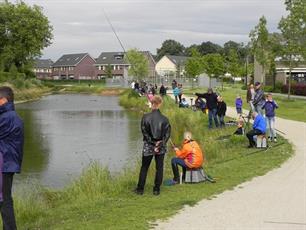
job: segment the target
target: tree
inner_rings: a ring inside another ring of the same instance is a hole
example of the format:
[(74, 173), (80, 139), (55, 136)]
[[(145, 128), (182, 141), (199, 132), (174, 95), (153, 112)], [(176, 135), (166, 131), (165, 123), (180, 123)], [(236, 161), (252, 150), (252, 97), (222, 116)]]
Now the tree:
[(306, 58), (306, 18), (305, 14), (306, 8), (306, 4), (305, 0), (285, 0), (286, 9), (289, 13), (287, 17), (282, 17), (279, 23), (279, 29), (281, 30), (283, 39), (282, 43), (283, 47), (283, 57), (286, 61), (289, 68), (288, 91), (288, 99), (290, 99), (291, 89), (291, 85), (292, 71), (293, 67), (299, 63), (302, 59), (302, 57)]
[(265, 77), (266, 69), (268, 65), (269, 57), (268, 58), (269, 52), (269, 33), (266, 26), (267, 24), (266, 17), (262, 16), (259, 21), (259, 24), (255, 26), (255, 28), (250, 32), (251, 44), (251, 50), (254, 56), (256, 61), (262, 66), (262, 73), (261, 82), (265, 83)]
[(184, 53), (185, 47), (180, 43), (174, 40), (172, 40), (171, 39), (163, 42), (161, 48), (157, 49), (157, 59), (160, 60), (163, 56), (168, 54), (169, 55), (184, 55)]
[[(214, 76), (219, 77), (224, 74), (225, 70), (224, 65), (224, 60), (221, 54), (208, 54), (203, 57), (204, 69), (205, 71), (208, 75), (210, 79)], [(210, 81), (210, 85), (211, 87), (211, 83)]]
[[(191, 50), (192, 55), (191, 57), (187, 59), (185, 66), (185, 70), (187, 74), (188, 77), (192, 77), (192, 81), (193, 83), (193, 79), (197, 77), (199, 75), (204, 71), (203, 61), (201, 56), (199, 52), (198, 52), (195, 48)], [(193, 87), (193, 84), (192, 85)]]
[(31, 66), (35, 57), (42, 55), (41, 54), (42, 49), (50, 45), (52, 38), (52, 27), (49, 22), (47, 17), (42, 13), (42, 8), (36, 5), (32, 6), (28, 6), (23, 2), (19, 2), (15, 4), (6, 1), (0, 4), (0, 55), (1, 65), (4, 69), (4, 71), (8, 71), (12, 65), (15, 65), (19, 71), (23, 71), (25, 66)]
[(209, 41), (205, 42), (202, 42), (201, 45), (199, 45), (198, 49), (201, 55), (212, 54), (218, 53), (221, 54), (223, 53), (223, 48), (219, 45), (216, 44)]
[(106, 66), (105, 69), (105, 74), (107, 78), (112, 78), (113, 76), (112, 70), (113, 70), (112, 66), (110, 64)]
[(227, 70), (231, 75), (235, 77), (240, 76), (241, 71), (241, 67), (239, 63), (239, 58), (237, 52), (233, 49), (232, 48), (229, 52), (228, 56), (226, 58), (226, 62)]
[(127, 62), (131, 65), (131, 68), (129, 70), (129, 75), (133, 76), (139, 80), (140, 80), (147, 76), (149, 72), (149, 65), (148, 60), (144, 54), (136, 49), (131, 49), (127, 51), (125, 58)]

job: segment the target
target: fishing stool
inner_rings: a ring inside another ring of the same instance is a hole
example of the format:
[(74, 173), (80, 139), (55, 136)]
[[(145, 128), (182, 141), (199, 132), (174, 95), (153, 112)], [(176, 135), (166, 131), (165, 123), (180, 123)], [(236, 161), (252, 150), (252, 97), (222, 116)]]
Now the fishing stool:
[(192, 168), (194, 169), (188, 168), (186, 169), (185, 182), (186, 183), (196, 183), (203, 182), (207, 179), (206, 178), (204, 171), (202, 167), (198, 168)]

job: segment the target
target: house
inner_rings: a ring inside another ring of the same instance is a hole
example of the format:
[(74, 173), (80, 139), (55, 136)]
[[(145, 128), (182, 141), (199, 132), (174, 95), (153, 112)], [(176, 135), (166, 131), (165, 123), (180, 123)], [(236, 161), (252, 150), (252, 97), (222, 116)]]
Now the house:
[[(282, 58), (278, 57), (275, 60), (275, 72), (276, 70), (275, 78), (275, 82), (282, 82), (283, 84), (287, 84), (288, 82), (289, 73), (289, 69), (288, 65), (286, 65)], [(298, 83), (305, 83), (306, 85), (306, 62), (302, 62), (297, 66), (293, 67), (292, 72), (292, 80)], [(270, 78), (264, 77), (262, 66), (255, 60), (254, 67), (254, 82), (259, 81), (257, 82), (262, 82), (266, 85), (271, 85), (273, 84), (273, 80), (270, 76)]]
[(53, 79), (57, 80), (60, 79), (71, 79), (84, 80), (95, 79), (96, 77), (96, 70), (94, 64), (96, 63), (94, 59), (87, 53), (80, 53), (78, 54), (66, 54), (60, 57), (52, 66), (52, 75)]
[(51, 74), (52, 76), (52, 69), (53, 61), (50, 59), (36, 59), (34, 63), (34, 66), (33, 71), (37, 79), (43, 80), (44, 79), (52, 79)]
[(96, 74), (98, 78), (103, 78), (107, 77), (109, 71), (111, 70), (111, 73), (112, 77), (123, 77), (125, 73), (126, 69), (127, 71), (129, 67), (130, 66), (126, 60), (125, 59), (125, 54), (122, 52), (102, 52), (98, 58), (96, 60), (95, 66), (96, 70)]
[(156, 63), (155, 69), (158, 75), (163, 76), (172, 76), (181, 77), (185, 75), (185, 65), (188, 58), (188, 57), (183, 56), (165, 55)]

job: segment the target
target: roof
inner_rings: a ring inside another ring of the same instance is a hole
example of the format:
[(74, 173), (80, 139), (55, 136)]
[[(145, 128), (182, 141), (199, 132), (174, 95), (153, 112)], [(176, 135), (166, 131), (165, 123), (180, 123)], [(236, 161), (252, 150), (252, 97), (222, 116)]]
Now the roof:
[(35, 68), (49, 68), (53, 65), (53, 61), (50, 59), (36, 59), (34, 65)]
[(90, 54), (86, 53), (80, 53), (78, 54), (66, 54), (62, 56), (53, 64), (53, 67), (68, 66), (75, 66), (84, 58), (88, 55)]
[(166, 57), (172, 61), (175, 65), (185, 65), (186, 62), (188, 58), (189, 57), (183, 56), (167, 55), (166, 55)]
[(102, 52), (98, 58), (97, 57), (96, 64), (103, 65), (124, 65), (129, 64), (124, 60), (124, 56), (125, 56), (123, 52)]

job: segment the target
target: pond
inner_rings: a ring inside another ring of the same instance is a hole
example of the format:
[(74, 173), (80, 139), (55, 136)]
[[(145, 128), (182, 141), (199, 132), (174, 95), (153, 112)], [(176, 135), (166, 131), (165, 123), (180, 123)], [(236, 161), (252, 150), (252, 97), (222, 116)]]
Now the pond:
[(22, 173), (15, 177), (15, 183), (19, 184), (23, 184), (27, 182), (37, 182), (40, 184), (57, 188), (62, 187), (80, 175), (82, 171), (93, 161), (98, 161), (102, 166), (107, 167), (111, 173), (119, 172), (126, 167), (132, 167), (134, 162), (140, 157), (142, 144), (142, 138), (140, 128), (140, 118), (138, 114), (128, 112), (118, 105), (118, 97), (114, 96), (68, 95), (52, 95), (43, 98), (38, 101), (25, 103), (16, 105), (16, 110), (24, 122), (25, 128), (25, 138), (24, 155), (22, 169)]

